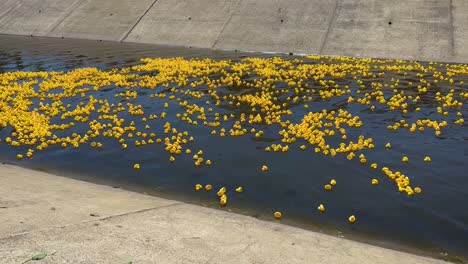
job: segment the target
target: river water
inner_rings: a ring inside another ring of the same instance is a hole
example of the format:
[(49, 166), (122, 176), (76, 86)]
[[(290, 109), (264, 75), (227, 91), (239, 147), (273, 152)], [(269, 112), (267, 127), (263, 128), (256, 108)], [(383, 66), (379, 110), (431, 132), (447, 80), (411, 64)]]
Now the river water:
[[(0, 159), (5, 162), (89, 181), (117, 186), (127, 189), (249, 215), (266, 220), (272, 220), (272, 212), (279, 210), (284, 216), (282, 222), (333, 235), (388, 247), (442, 258), (463, 263), (468, 255), (468, 184), (466, 171), (468, 134), (465, 126), (450, 126), (437, 138), (431, 130), (416, 135), (403, 131), (387, 131), (387, 125), (402, 118), (399, 113), (383, 109), (373, 113), (360, 105), (346, 105), (346, 99), (335, 99), (317, 103), (317, 109), (345, 107), (348, 112), (359, 115), (365, 126), (365, 136), (374, 138), (375, 149), (365, 155), (370, 159), (383, 162), (390, 167), (400, 169), (410, 176), (413, 184), (423, 188), (423, 194), (411, 197), (397, 191), (393, 182), (379, 177), (380, 184), (376, 187), (370, 184), (370, 179), (378, 173), (355, 162), (348, 161), (345, 156), (329, 157), (313, 154), (313, 148), (303, 151), (295, 148), (286, 153), (278, 152), (265, 153), (264, 148), (273, 143), (281, 143), (281, 137), (264, 127), (266, 136), (261, 140), (251, 137), (214, 137), (209, 134), (210, 128), (190, 128), (190, 133), (197, 137), (192, 149), (203, 149), (213, 162), (211, 167), (196, 168), (189, 158), (170, 163), (164, 149), (156, 145), (145, 148), (129, 148), (124, 156), (119, 145), (109, 143), (100, 151), (85, 145), (78, 149), (54, 147), (36, 154), (31, 160), (16, 161), (18, 150), (0, 142)], [(139, 44), (6, 36), (0, 36), (0, 72), (23, 71), (65, 71), (85, 67), (96, 67), (103, 70), (138, 65), (143, 57), (171, 57), (229, 59), (235, 62), (247, 57), (271, 57), (279, 55), (216, 51), (185, 48), (173, 48)], [(196, 192), (193, 186), (198, 183), (211, 184), (216, 188), (225, 186), (230, 190), (243, 185), (244, 193), (237, 195), (230, 195), (228, 207), (220, 207), (214, 192)], [(410, 112), (411, 118), (434, 117), (435, 102), (429, 98), (421, 103), (422, 112)], [(332, 178), (338, 182), (331, 193), (323, 191), (323, 186)], [(139, 101), (148, 110), (162, 108), (150, 102)], [(115, 94), (100, 90), (96, 98), (111, 98)], [(290, 109), (300, 114), (297, 121), (307, 112), (303, 107), (297, 106)], [(267, 174), (258, 171), (260, 164), (269, 164), (271, 171)], [(346, 221), (350, 214), (356, 215), (359, 221), (352, 226)], [(325, 204), (328, 210), (323, 214), (318, 213), (316, 208), (319, 203)], [(145, 166), (137, 173), (132, 167), (136, 161)], [(447, 92), (452, 86), (441, 84), (439, 90)], [(402, 83), (415, 81), (414, 77), (402, 77)], [(391, 151), (384, 149), (385, 142), (393, 142)], [(421, 160), (428, 155), (433, 159), (429, 165)], [(409, 164), (401, 163), (401, 156), (409, 156)], [(464, 106), (458, 110), (466, 117), (468, 109)], [(455, 120), (455, 112), (451, 112), (447, 120)], [(177, 123), (181, 131), (189, 125)], [(0, 131), (0, 138), (5, 138), (7, 131)], [(296, 56), (280, 55), (285, 59), (292, 59)], [(456, 89), (466, 89), (467, 85), (460, 85)], [(468, 75), (459, 79), (468, 82)]]

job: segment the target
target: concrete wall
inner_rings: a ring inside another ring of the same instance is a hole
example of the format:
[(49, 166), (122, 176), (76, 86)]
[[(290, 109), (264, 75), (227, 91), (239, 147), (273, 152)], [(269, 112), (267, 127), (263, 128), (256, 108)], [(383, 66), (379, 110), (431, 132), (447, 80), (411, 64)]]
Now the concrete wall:
[(372, 1), (366, 0), (341, 0), (338, 4), (335, 16), (322, 52), (326, 54), (337, 54), (386, 57), (390, 54), (394, 54), (404, 58), (435, 59), (443, 61), (451, 60), (453, 53), (453, 29), (451, 21), (451, 1), (447, 0), (396, 0), (386, 1), (376, 0)]
[(311, 53), (318, 54), (326, 38), (327, 32), (334, 13), (335, 5), (335, 0), (318, 0), (314, 1), (308, 0), (270, 1), (246, 0), (242, 0), (233, 12), (231, 17), (214, 46), (216, 48), (222, 48), (255, 51), (260, 47), (265, 51), (288, 52)]
[(460, 62), (461, 61), (467, 62), (468, 60), (468, 25), (468, 0), (452, 0), (452, 11), (453, 41), (454, 45), (453, 54), (455, 58), (459, 58)]
[(251, 51), (306, 53), (314, 54), (359, 56), (444, 61), (468, 62), (468, 48), (464, 48), (468, 40), (468, 0), (395, 0), (389, 1), (373, 0), (158, 0), (0, 0), (0, 34), (12, 34), (135, 42), (220, 49)]
[(94, 39), (120, 41), (125, 37), (139, 20), (145, 13), (154, 0), (81, 0), (75, 9), (59, 24), (50, 31), (46, 36), (60, 37)]
[(43, 36), (47, 35), (53, 27), (57, 25), (76, 8), (77, 3), (81, 0), (46, 0), (42, 1), (38, 0), (0, 0), (0, 33), (7, 34), (32, 35)]
[(124, 41), (150, 43), (211, 48), (219, 37), (234, 9), (238, 4), (240, 0), (158, 0)]

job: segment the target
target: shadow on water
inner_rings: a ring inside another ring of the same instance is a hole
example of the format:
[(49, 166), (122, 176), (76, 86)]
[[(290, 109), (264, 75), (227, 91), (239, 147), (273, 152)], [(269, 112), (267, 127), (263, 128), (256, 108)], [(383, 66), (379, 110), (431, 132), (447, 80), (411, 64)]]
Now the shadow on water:
[[(366, 126), (365, 130), (350, 129), (349, 137), (357, 137), (360, 133), (375, 140), (375, 150), (366, 154), (368, 160), (377, 161), (379, 165), (397, 168), (410, 175), (414, 186), (423, 186), (424, 194), (411, 198), (396, 191), (394, 183), (382, 179), (378, 186), (371, 186), (370, 179), (379, 177), (376, 171), (348, 160), (344, 156), (330, 157), (315, 154), (312, 147), (302, 152), (299, 148), (300, 143), (292, 144), (289, 153), (274, 152), (266, 153), (263, 149), (273, 143), (282, 143), (276, 132), (270, 127), (262, 127), (266, 135), (259, 140), (252, 135), (241, 137), (220, 137), (210, 135), (211, 128), (190, 126), (175, 118), (175, 106), (170, 105), (167, 117), (178, 130), (189, 130), (197, 139), (189, 146), (193, 150), (202, 149), (213, 162), (211, 168), (195, 168), (190, 155), (178, 157), (175, 164), (168, 163), (169, 154), (157, 144), (143, 148), (129, 148), (123, 156), (119, 143), (103, 138), (104, 149), (98, 150), (85, 144), (78, 149), (49, 148), (28, 161), (16, 162), (15, 155), (23, 148), (13, 149), (0, 143), (0, 156), (3, 161), (53, 173), (205, 206), (219, 208), (215, 192), (194, 192), (194, 184), (212, 184), (216, 189), (226, 185), (228, 191), (242, 185), (245, 191), (241, 194), (233, 193), (229, 195), (229, 206), (223, 209), (271, 221), (272, 212), (279, 210), (286, 216), (282, 222), (336, 236), (351, 238), (359, 241), (459, 262), (466, 261), (468, 245), (468, 183), (466, 179), (466, 126), (446, 130), (442, 137), (435, 137), (432, 130), (413, 135), (405, 131), (388, 132), (385, 125), (400, 120), (402, 114), (384, 110), (370, 111), (368, 106), (350, 105), (342, 98), (335, 98), (329, 101), (315, 102), (307, 111), (300, 103), (291, 106), (297, 115), (296, 123), (309, 111), (341, 108), (358, 115)], [(237, 61), (246, 56), (273, 57), (271, 54), (252, 54), (181, 48), (172, 48), (138, 44), (0, 36), (0, 72), (17, 71), (64, 71), (84, 67), (96, 67), (107, 70), (139, 64), (142, 57), (173, 57), (227, 59)], [(118, 103), (120, 99), (113, 97), (115, 90), (109, 87), (96, 94), (96, 99), (106, 98), (111, 103)], [(149, 111), (162, 108), (158, 102), (143, 98), (138, 101)], [(333, 178), (338, 182), (331, 193), (323, 192), (323, 186)], [(217, 112), (240, 114), (240, 110), (221, 105)], [(408, 113), (409, 120), (431, 115), (431, 112)], [(346, 218), (352, 214), (358, 216), (358, 224), (350, 226)], [(326, 204), (327, 212), (320, 215), (315, 208), (321, 203)], [(270, 170), (267, 175), (258, 170), (260, 164), (268, 164)], [(430, 107), (433, 101), (428, 95), (419, 103)], [(144, 165), (138, 173), (133, 170), (131, 165), (138, 162)], [(156, 121), (150, 121), (157, 134), (163, 132)], [(411, 158), (410, 164), (401, 164), (401, 157), (406, 155)], [(431, 156), (433, 161), (429, 166), (423, 162), (423, 156)], [(385, 149), (386, 142), (393, 142), (391, 151)], [(225, 94), (245, 91), (226, 89)], [(86, 131), (84, 126), (76, 126), (77, 131)], [(0, 130), (0, 137), (10, 132)], [(352, 79), (348, 81), (349, 86), (356, 85)], [(464, 107), (462, 112), (465, 117), (467, 112)], [(63, 103), (78, 104), (72, 101)]]

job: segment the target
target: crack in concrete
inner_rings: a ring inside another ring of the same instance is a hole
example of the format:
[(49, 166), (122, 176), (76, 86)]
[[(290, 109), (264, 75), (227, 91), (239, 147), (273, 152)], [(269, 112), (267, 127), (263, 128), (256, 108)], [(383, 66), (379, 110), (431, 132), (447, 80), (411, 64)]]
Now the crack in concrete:
[(18, 7), (19, 7), (19, 4), (15, 5), (17, 6), (13, 6), (13, 5), (8, 8), (1, 13), (0, 14), (0, 18), (1, 18), (8, 13)]
[(71, 5), (66, 15), (65, 15), (61, 18), (58, 19), (55, 23), (50, 26), (50, 28), (45, 35), (46, 36), (50, 34), (53, 31), (66, 19), (85, 1), (83, 0), (77, 0)]
[(54, 226), (42, 228), (37, 229), (24, 232), (10, 235), (5, 237), (0, 237), (0, 241), (5, 240), (11, 239), (16, 237), (28, 235), (29, 234), (41, 232), (54, 229), (60, 229), (77, 226), (84, 224), (86, 224), (96, 222), (101, 222), (110, 220), (116, 218), (130, 215), (142, 213), (155, 210), (162, 209), (174, 206), (182, 205), (185, 203), (177, 202), (179, 203), (174, 203), (166, 205), (156, 207), (148, 208), (136, 211), (113, 215), (103, 217), (90, 220), (87, 220), (76, 223), (67, 224), (59, 226)]
[(243, 0), (239, 0), (232, 10), (231, 14), (230, 12), (230, 17), (227, 19), (219, 33), (216, 39), (212, 45), (211, 46), (212, 49), (216, 48), (215, 47), (218, 43), (222, 34), (231, 20), (234, 15), (235, 12), (239, 6), (242, 1)]
[[(95, 220), (100, 221), (104, 221), (119, 217), (135, 214), (146, 212), (150, 211), (155, 210), (166, 208), (179, 205), (181, 205), (184, 203), (178, 202), (176, 203), (170, 204), (156, 207), (144, 209), (136, 211), (120, 214), (108, 216), (97, 219)], [(92, 222), (94, 221), (89, 221)]]
[(449, 0), (449, 20), (450, 26), (449, 24), (450, 30), (450, 38), (449, 43), (451, 48), (450, 50), (450, 54), (452, 58), (454, 57), (455, 53), (454, 27), (453, 10), (453, 0)]
[(124, 42), (125, 40), (136, 27), (141, 21), (143, 18), (155, 4), (158, 0), (154, 0), (152, 3), (145, 11), (142, 15), (136, 22), (132, 27), (124, 36), (120, 41), (120, 42)]
[(335, 23), (337, 16), (340, 3), (338, 3), (342, 0), (336, 0), (335, 3), (335, 5), (332, 12), (332, 17), (331, 15), (330, 21), (324, 36), (323, 41), (320, 48), (318, 52), (318, 54), (322, 54), (325, 46), (328, 41), (329, 34), (331, 30)]

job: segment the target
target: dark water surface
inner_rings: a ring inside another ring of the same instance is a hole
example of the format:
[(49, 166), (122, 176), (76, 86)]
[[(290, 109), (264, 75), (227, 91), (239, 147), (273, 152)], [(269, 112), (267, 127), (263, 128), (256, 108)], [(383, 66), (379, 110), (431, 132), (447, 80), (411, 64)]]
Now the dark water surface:
[[(313, 147), (301, 152), (297, 144), (287, 153), (277, 152), (265, 153), (264, 148), (272, 143), (281, 143), (281, 137), (264, 127), (269, 142), (258, 140), (254, 136), (234, 137), (210, 136), (210, 127), (190, 127), (189, 131), (197, 138), (191, 146), (192, 150), (202, 149), (213, 162), (211, 167), (195, 168), (190, 156), (179, 158), (174, 164), (168, 163), (168, 155), (160, 145), (153, 145), (143, 148), (130, 147), (123, 153), (118, 143), (103, 140), (105, 147), (100, 151), (85, 145), (78, 149), (54, 147), (35, 154), (33, 159), (19, 162), (14, 158), (19, 151), (0, 142), (0, 161), (95, 182), (119, 186), (123, 188), (208, 206), (219, 208), (215, 192), (194, 192), (194, 184), (212, 184), (215, 189), (225, 185), (230, 190), (243, 185), (244, 193), (230, 195), (228, 206), (221, 210), (228, 210), (270, 220), (274, 211), (281, 210), (284, 216), (282, 222), (378, 245), (464, 262), (468, 255), (468, 200), (467, 145), (468, 135), (466, 126), (451, 126), (445, 129), (439, 138), (428, 128), (424, 133), (410, 134), (407, 130), (387, 131), (386, 126), (402, 118), (401, 114), (392, 111), (368, 112), (367, 106), (342, 104), (346, 99), (335, 98), (330, 101), (317, 103), (317, 109), (338, 107), (359, 115), (366, 127), (349, 131), (349, 135), (363, 134), (374, 139), (375, 149), (365, 153), (368, 160), (378, 161), (380, 167), (387, 166), (403, 172), (411, 178), (412, 186), (422, 186), (423, 194), (411, 197), (397, 191), (394, 183), (383, 178), (380, 172), (347, 160), (345, 156), (327, 157), (313, 153)], [(0, 72), (20, 71), (65, 71), (76, 68), (93, 67), (108, 69), (139, 64), (142, 57), (191, 57), (239, 60), (246, 56), (272, 57), (268, 54), (240, 53), (182, 48), (172, 48), (149, 45), (75, 40), (0, 36)], [(331, 193), (323, 191), (323, 186), (334, 177), (338, 183)], [(419, 113), (412, 112), (407, 115), (416, 118), (434, 116), (433, 112), (424, 110)], [(99, 91), (97, 99), (105, 98), (112, 102), (113, 93)], [(144, 107), (149, 109), (162, 108), (150, 101), (139, 101)], [(356, 224), (350, 226), (346, 220), (352, 213), (359, 219)], [(266, 174), (257, 170), (260, 164), (269, 164), (270, 172)], [(319, 214), (316, 208), (321, 202), (328, 208), (325, 214)], [(175, 119), (173, 124), (183, 131), (188, 125)], [(136, 161), (144, 165), (138, 173), (131, 167)], [(371, 178), (378, 178), (380, 183), (377, 187), (370, 184)], [(401, 156), (409, 156), (409, 164), (401, 163)], [(431, 156), (431, 164), (423, 163), (423, 156)], [(392, 142), (391, 151), (385, 149), (386, 142)], [(456, 120), (455, 114), (451, 112), (447, 120)], [(300, 105), (294, 111), (307, 113)], [(467, 117), (467, 107), (458, 110)], [(283, 58), (293, 58), (284, 54)]]

